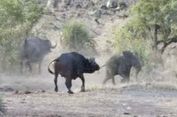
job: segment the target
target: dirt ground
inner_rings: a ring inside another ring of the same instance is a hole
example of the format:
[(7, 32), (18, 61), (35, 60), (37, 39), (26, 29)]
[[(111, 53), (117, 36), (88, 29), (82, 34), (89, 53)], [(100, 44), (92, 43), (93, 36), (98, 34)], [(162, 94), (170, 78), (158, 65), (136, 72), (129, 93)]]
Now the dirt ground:
[(73, 82), (73, 86), (72, 88), (75, 93), (76, 94), (70, 95), (66, 93), (66, 89), (64, 83), (64, 78), (59, 78), (59, 92), (55, 93), (53, 90), (54, 86), (53, 81), (53, 76), (48, 74), (36, 75), (26, 75), (26, 77), (19, 75), (1, 75), (0, 78), (0, 94), (2, 95), (4, 104), (6, 109), (6, 114), (2, 117), (177, 117), (177, 99), (176, 101), (177, 94), (177, 90), (175, 87), (163, 86), (163, 84), (139, 83), (119, 84), (119, 78), (116, 78), (117, 85), (113, 87), (110, 81), (104, 86), (100, 85), (104, 77), (104, 72), (97, 72), (93, 75), (86, 75), (86, 87), (87, 91), (83, 93), (79, 92), (81, 83), (78, 79)]

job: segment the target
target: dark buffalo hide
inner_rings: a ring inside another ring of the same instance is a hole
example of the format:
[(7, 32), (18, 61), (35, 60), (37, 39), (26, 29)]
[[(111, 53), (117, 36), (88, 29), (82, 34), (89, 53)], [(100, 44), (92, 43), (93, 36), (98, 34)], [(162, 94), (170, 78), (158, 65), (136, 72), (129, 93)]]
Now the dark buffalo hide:
[(30, 71), (32, 71), (32, 67), (31, 64), (34, 63), (38, 63), (39, 65), (39, 73), (41, 70), (41, 64), (44, 57), (50, 52), (51, 52), (51, 48), (55, 48), (56, 46), (57, 45), (53, 46), (52, 46), (51, 42), (48, 40), (44, 40), (37, 37), (29, 37), (31, 38), (26, 38), (22, 46), (20, 55), (21, 61), (21, 73), (23, 70), (23, 66), (24, 64), (28, 66)]
[[(65, 84), (68, 90), (68, 93), (73, 93), (71, 89), (72, 84), (72, 80), (78, 78), (78, 77), (80, 78), (82, 82), (81, 91), (85, 91), (85, 79), (83, 74), (86, 73), (91, 73), (95, 72), (95, 71), (100, 69), (99, 65), (97, 64), (93, 58), (89, 59), (86, 58), (82, 55), (76, 52), (71, 52), (69, 53), (65, 53), (63, 54), (59, 57), (50, 63), (48, 67), (48, 71), (53, 74), (55, 75), (54, 81), (55, 85), (55, 90), (57, 93), (58, 89), (57, 82), (57, 78), (59, 74), (63, 77), (65, 77), (66, 81)], [(54, 71), (51, 71), (50, 68), (49, 69), (51, 63), (53, 63), (54, 61)]]
[(133, 66), (136, 70), (136, 78), (138, 74), (141, 69), (141, 65), (139, 60), (138, 57), (131, 52), (129, 51), (123, 51), (123, 55), (122, 56), (116, 55), (113, 56), (107, 61), (106, 66), (106, 77), (104, 81), (103, 82), (104, 85), (109, 79), (112, 79), (112, 83), (115, 84), (115, 80), (114, 77), (115, 75), (119, 75), (123, 77), (122, 82), (127, 82), (131, 79), (129, 78), (130, 76), (130, 71)]

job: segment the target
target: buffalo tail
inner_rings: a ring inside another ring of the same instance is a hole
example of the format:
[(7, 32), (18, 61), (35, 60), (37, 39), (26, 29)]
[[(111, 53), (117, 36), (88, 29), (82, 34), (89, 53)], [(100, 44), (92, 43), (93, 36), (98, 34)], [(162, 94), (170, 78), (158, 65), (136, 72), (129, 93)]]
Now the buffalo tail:
[(51, 61), (48, 66), (48, 69), (49, 73), (54, 74), (56, 74), (50, 69), (50, 65), (54, 62), (56, 61), (56, 59), (52, 61)]

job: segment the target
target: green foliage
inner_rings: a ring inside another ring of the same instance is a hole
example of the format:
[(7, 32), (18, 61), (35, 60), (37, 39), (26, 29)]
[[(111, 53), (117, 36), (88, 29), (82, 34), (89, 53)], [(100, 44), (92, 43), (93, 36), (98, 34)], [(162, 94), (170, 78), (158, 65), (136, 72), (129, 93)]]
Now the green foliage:
[(126, 24), (128, 25), (124, 25), (126, 26), (122, 28), (118, 28), (115, 32), (114, 35), (115, 33), (115, 45), (117, 52), (121, 54), (122, 52), (123, 51), (128, 50), (132, 52), (137, 53), (140, 59), (142, 60), (143, 64), (146, 64), (146, 62), (148, 58), (148, 57), (151, 52), (150, 44), (151, 44), (149, 40), (144, 40), (137, 38), (133, 38), (134, 33), (130, 33), (132, 32), (128, 31), (129, 27), (128, 29), (129, 25), (128, 27), (129, 24)]
[[(133, 23), (133, 28), (131, 28), (137, 32), (135, 36), (139, 37), (139, 34), (144, 35), (143, 39), (147, 39), (151, 38), (154, 42), (155, 41), (154, 32), (154, 25), (159, 25), (160, 29), (158, 32), (158, 40), (156, 41), (165, 40), (165, 41), (171, 38), (168, 37), (173, 37), (177, 31), (177, 8), (176, 10), (177, 5), (177, 1), (175, 0), (139, 0), (132, 9), (130, 13), (133, 15), (132, 21), (129, 21)], [(134, 24), (135, 22), (135, 26)]]
[(63, 41), (65, 46), (69, 49), (76, 51), (85, 50), (85, 51), (88, 50), (94, 50), (95, 48), (95, 41), (89, 38), (89, 32), (87, 30), (85, 25), (84, 24), (77, 21), (71, 21), (67, 23), (66, 23), (63, 29)]
[[(122, 27), (120, 27), (116, 30), (115, 34), (116, 44), (117, 50), (120, 52), (127, 49), (133, 51), (137, 52), (144, 60), (147, 60), (150, 53), (152, 53), (153, 48), (151, 47), (156, 46), (157, 49), (158, 43), (159, 42), (163, 41), (164, 43), (169, 42), (171, 38), (169, 37), (174, 37), (176, 36), (177, 28), (177, 0), (138, 0), (136, 4), (131, 8), (129, 13), (131, 16), (129, 19), (128, 23)], [(158, 24), (159, 28), (157, 33), (155, 37), (155, 26)]]
[(38, 5), (36, 0), (1, 0), (0, 3), (0, 51), (1, 59), (0, 57), (1, 66), (3, 66), (3, 70), (8, 69), (9, 67), (9, 65), (11, 69), (15, 64), (19, 63), (18, 62), (18, 55), (20, 45), (22, 40), (27, 34), (31, 29), (33, 25), (40, 17), (42, 13), (42, 8)]

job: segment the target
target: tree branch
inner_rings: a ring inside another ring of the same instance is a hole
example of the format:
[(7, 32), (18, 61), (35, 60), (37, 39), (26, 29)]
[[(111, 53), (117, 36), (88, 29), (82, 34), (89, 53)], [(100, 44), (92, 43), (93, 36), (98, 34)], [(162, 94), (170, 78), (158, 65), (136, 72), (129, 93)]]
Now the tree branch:
[(176, 43), (177, 41), (177, 35), (173, 36), (175, 37), (170, 38), (165, 41), (166, 40), (162, 40), (158, 41), (158, 44), (163, 43), (164, 45), (161, 50), (162, 55), (163, 54), (167, 46), (171, 44), (172, 43)]

